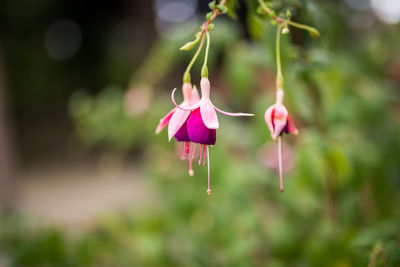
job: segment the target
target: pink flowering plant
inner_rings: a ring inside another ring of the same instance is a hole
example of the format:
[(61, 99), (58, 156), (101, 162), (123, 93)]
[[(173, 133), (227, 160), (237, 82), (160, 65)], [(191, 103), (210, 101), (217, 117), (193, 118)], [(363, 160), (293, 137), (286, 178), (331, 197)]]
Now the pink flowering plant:
[[(182, 147), (181, 160), (188, 159), (189, 165), (189, 175), (194, 176), (193, 165), (193, 161), (197, 143), (199, 147), (199, 164), (207, 165), (208, 173), (208, 184), (207, 193), (211, 194), (210, 169), (210, 155), (209, 148), (216, 144), (217, 129), (219, 128), (219, 123), (217, 112), (233, 117), (240, 116), (254, 116), (254, 114), (246, 113), (233, 113), (224, 111), (216, 107), (212, 102), (210, 97), (211, 93), (211, 86), (208, 76), (208, 68), (207, 63), (210, 46), (210, 32), (214, 27), (213, 21), (218, 15), (226, 13), (228, 9), (226, 0), (222, 0), (217, 4), (213, 0), (209, 5), (212, 11), (207, 14), (207, 20), (201, 25), (201, 31), (196, 33), (196, 39), (183, 45), (180, 50), (190, 50), (197, 46), (197, 49), (192, 59), (188, 65), (183, 75), (183, 83), (182, 88), (183, 102), (179, 104), (175, 101), (175, 96), (176, 88), (172, 91), (171, 99), (175, 107), (161, 119), (156, 129), (156, 133), (160, 133), (164, 128), (168, 126), (168, 137), (170, 141), (174, 138), (177, 142), (182, 143)], [(286, 35), (289, 31), (289, 25), (309, 31), (312, 36), (317, 37), (319, 34), (317, 30), (309, 26), (297, 23), (290, 20), (290, 12), (287, 13), (285, 18), (275, 15), (275, 12), (266, 4), (262, 0), (258, 0), (259, 4), (259, 12), (268, 15), (277, 26), (276, 45), (277, 72), (276, 83), (276, 103), (267, 109), (265, 113), (265, 120), (273, 140), (278, 140), (278, 154), (280, 185), (280, 190), (283, 191), (282, 168), (282, 150), (281, 137), (283, 133), (297, 135), (297, 130), (292, 119), (283, 103), (284, 97), (283, 77), (281, 68), (280, 55), (280, 36), (281, 32)], [(203, 47), (206, 40), (206, 44), (204, 62), (201, 71), (201, 79), (200, 83), (201, 95), (201, 99), (198, 93), (196, 87), (192, 85), (190, 72)]]

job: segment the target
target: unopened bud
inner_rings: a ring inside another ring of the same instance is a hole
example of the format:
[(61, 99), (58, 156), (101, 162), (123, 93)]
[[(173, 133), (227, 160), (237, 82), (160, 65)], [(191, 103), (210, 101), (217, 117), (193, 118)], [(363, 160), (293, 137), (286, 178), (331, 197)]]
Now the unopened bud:
[(287, 26), (282, 29), (282, 34), (286, 35), (287, 34), (289, 33), (289, 29)]

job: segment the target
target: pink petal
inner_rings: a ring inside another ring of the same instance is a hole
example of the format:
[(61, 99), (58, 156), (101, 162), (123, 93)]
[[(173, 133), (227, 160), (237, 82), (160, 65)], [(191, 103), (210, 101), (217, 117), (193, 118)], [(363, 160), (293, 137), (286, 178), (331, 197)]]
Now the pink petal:
[(285, 127), (287, 123), (287, 117), (288, 113), (284, 105), (277, 103), (275, 106), (274, 114), (272, 120), (274, 128), (274, 131), (272, 135), (272, 138), (275, 139), (279, 136)]
[(272, 121), (275, 105), (271, 105), (266, 111), (264, 117), (269, 130), (270, 130), (271, 134), (272, 136), (274, 132), (274, 127)]
[(217, 129), (219, 128), (219, 124), (217, 115), (213, 105), (208, 99), (203, 98), (201, 102), (200, 109), (201, 116), (204, 123), (207, 128), (212, 129)]
[(287, 120), (287, 127), (288, 133), (296, 135), (298, 134), (298, 131), (295, 126), (289, 114), (288, 113)]
[(176, 110), (176, 108), (173, 108), (172, 110), (161, 119), (156, 129), (155, 133), (157, 134), (161, 132), (168, 124), (172, 116)]
[(189, 102), (191, 106), (192, 105), (193, 105), (199, 102), (200, 101), (200, 97), (197, 89), (195, 85), (193, 89), (192, 88), (192, 92), (191, 97)]
[[(174, 98), (174, 94), (177, 88), (175, 88), (172, 93), (171, 95), (171, 99), (174, 105), (179, 109), (185, 111), (191, 111), (199, 107), (200, 106), (200, 102), (197, 103), (197, 104), (187, 107), (187, 108), (182, 107), (182, 105), (178, 105), (175, 100)], [(184, 106), (186, 107), (186, 105)]]
[(183, 125), (186, 121), (190, 114), (190, 111), (186, 111), (178, 109), (176, 109), (176, 110), (173, 114), (168, 125), (168, 134), (169, 140), (171, 140), (177, 132)]
[(246, 113), (233, 113), (224, 111), (214, 106), (215, 110), (216, 110), (221, 113), (225, 115), (232, 116), (232, 117), (243, 116), (254, 116), (254, 114)]

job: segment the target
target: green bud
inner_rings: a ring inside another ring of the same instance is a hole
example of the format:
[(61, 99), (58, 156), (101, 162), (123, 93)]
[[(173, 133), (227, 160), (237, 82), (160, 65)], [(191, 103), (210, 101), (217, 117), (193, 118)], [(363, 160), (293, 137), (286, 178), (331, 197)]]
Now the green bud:
[(193, 41), (189, 41), (191, 42), (188, 42), (181, 47), (180, 46), (180, 50), (185, 50), (187, 51), (193, 49), (196, 44), (197, 43)]
[(315, 38), (318, 38), (320, 35), (319, 31), (314, 28), (311, 28), (308, 30), (311, 36)]
[(228, 10), (227, 6), (223, 5), (220, 5), (220, 4), (216, 6), (220, 11), (224, 14), (228, 12)]
[(210, 9), (214, 9), (216, 5), (216, 1), (211, 1), (208, 6), (209, 6)]
[(181, 50), (188, 50), (186, 51), (193, 49), (195, 46), (199, 41), (201, 37), (201, 33), (199, 32), (197, 32), (195, 36), (197, 38), (193, 41), (188, 42), (179, 49)]
[(276, 20), (275, 19), (271, 19), (270, 22), (272, 25), (276, 26), (278, 24)]
[(289, 20), (290, 19), (292, 15), (289, 9), (286, 11), (286, 16)]
[(207, 20), (210, 20), (212, 16), (212, 12), (208, 12), (206, 15)]
[(208, 26), (208, 29), (206, 30), (211, 31), (214, 29), (214, 24), (212, 23), (211, 22)]

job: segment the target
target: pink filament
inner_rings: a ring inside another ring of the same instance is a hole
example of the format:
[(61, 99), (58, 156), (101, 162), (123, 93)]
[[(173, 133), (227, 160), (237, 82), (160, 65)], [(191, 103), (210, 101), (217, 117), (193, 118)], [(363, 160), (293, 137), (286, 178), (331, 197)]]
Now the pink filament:
[(194, 142), (193, 144), (191, 158), (193, 159), (195, 157), (196, 145)]
[(181, 160), (184, 160), (185, 158), (185, 145), (183, 142), (182, 147), (181, 156)]
[(207, 157), (208, 150), (208, 146), (205, 145), (204, 153), (203, 162), (203, 166), (205, 166)]
[(204, 145), (200, 144), (200, 152), (199, 161), (198, 162), (200, 166), (202, 158), (203, 150), (203, 146)]
[(282, 169), (282, 149), (281, 136), (279, 136), (278, 139), (278, 153), (279, 169), (280, 185), (280, 191), (283, 192), (283, 186)]
[(190, 142), (183, 142), (183, 145), (181, 155), (181, 160), (183, 160), (187, 158), (190, 154)]
[(185, 154), (185, 158), (189, 156), (190, 154), (190, 142), (184, 142)]
[(207, 159), (208, 175), (208, 185), (207, 194), (209, 195), (211, 194), (210, 181), (210, 165), (209, 152), (209, 148), (208, 146), (206, 147), (207, 151)]
[(193, 176), (194, 172), (193, 171), (193, 167), (192, 162), (193, 158), (190, 156), (189, 157), (189, 175), (192, 176)]

